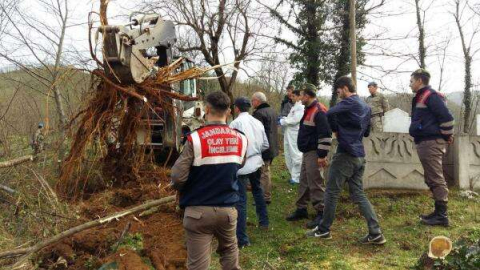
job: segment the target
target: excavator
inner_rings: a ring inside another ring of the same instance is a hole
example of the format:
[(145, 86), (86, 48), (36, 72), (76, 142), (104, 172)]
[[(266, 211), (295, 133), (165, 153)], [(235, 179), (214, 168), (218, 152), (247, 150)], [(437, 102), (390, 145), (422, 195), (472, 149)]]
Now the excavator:
[[(99, 32), (103, 34), (103, 41), (104, 69), (109, 77), (123, 85), (140, 84), (150, 77), (155, 77), (159, 68), (167, 66), (178, 58), (173, 55), (172, 48), (176, 41), (176, 34), (175, 27), (172, 21), (164, 20), (157, 14), (137, 14), (130, 15), (130, 22), (124, 25), (106, 25), (99, 28)], [(203, 123), (203, 105), (201, 101), (183, 101), (171, 99), (175, 115), (171, 115), (165, 110), (160, 110), (153, 116), (149, 116), (149, 121), (145, 121), (145, 125), (137, 130), (137, 143), (159, 152), (174, 149), (177, 153), (180, 149), (183, 135), (190, 130), (198, 128)], [(171, 87), (174, 91), (183, 95), (194, 97), (199, 97), (196, 79), (187, 79)], [(187, 59), (182, 62), (179, 72), (187, 70), (194, 67), (194, 63)]]

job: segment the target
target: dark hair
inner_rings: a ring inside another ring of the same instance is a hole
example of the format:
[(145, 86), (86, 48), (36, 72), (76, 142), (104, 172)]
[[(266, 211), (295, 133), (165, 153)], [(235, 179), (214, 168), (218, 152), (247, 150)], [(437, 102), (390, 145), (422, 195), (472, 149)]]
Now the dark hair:
[(341, 76), (335, 83), (335, 89), (342, 88), (346, 86), (348, 89), (350, 93), (356, 93), (356, 89), (351, 78), (347, 76)]
[(301, 91), (299, 90), (295, 90), (291, 92), (293, 93), (291, 94), (297, 95), (295, 96), (300, 96), (301, 95)]
[(205, 98), (205, 102), (210, 106), (212, 110), (212, 114), (221, 115), (225, 113), (229, 108), (231, 103), (230, 98), (224, 93), (220, 91), (215, 91), (215, 92), (208, 94)]
[(430, 80), (430, 74), (427, 70), (423, 69), (418, 69), (412, 73), (411, 76), (413, 76), (415, 80), (421, 79), (423, 83), (423, 84), (428, 85)]
[(248, 112), (250, 108), (250, 106), (244, 105), (235, 105), (239, 110), (241, 112)]
[(294, 85), (288, 85), (286, 89), (289, 90), (293, 90), (291, 91), (295, 90), (295, 89)]
[(303, 93), (311, 97), (317, 97), (316, 94), (316, 92), (310, 89), (304, 89), (300, 91), (303, 91)]

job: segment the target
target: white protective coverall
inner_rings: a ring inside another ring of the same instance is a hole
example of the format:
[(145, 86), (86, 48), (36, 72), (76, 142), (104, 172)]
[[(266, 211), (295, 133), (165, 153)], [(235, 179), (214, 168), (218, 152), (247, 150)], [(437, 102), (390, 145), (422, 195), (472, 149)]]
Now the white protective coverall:
[(298, 149), (297, 140), (299, 129), (300, 122), (303, 116), (304, 112), (304, 106), (301, 101), (297, 101), (290, 111), (287, 117), (280, 118), (280, 125), (285, 128), (284, 137), (284, 150), (286, 165), (290, 173), (291, 177), (291, 181), (295, 183), (299, 183), (301, 167), (302, 157), (302, 152)]

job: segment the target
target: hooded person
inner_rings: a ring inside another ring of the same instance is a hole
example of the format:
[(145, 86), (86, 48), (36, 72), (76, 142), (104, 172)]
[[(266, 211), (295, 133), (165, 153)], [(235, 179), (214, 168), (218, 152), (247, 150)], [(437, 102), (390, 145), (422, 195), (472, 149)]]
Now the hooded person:
[(285, 162), (291, 176), (289, 182), (292, 184), (299, 184), (300, 179), (301, 163), (303, 154), (298, 148), (297, 139), (299, 130), (300, 122), (304, 114), (304, 106), (301, 100), (301, 94), (300, 90), (294, 90), (292, 93), (292, 98), (294, 105), (291, 109), (287, 116), (280, 119), (280, 124), (284, 130), (284, 146)]

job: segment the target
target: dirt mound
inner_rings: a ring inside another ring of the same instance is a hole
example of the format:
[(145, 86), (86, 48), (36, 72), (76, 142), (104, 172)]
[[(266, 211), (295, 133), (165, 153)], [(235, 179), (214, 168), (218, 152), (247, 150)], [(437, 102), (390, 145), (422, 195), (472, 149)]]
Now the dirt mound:
[[(178, 270), (185, 269), (186, 255), (182, 223), (180, 216), (175, 209), (175, 204), (171, 204), (160, 207), (157, 212), (144, 216), (132, 215), (117, 221), (113, 221), (107, 224), (81, 232), (50, 247), (40, 256), (41, 261), (40, 269), (96, 270), (105, 265), (112, 267), (106, 269), (139, 270)], [(105, 216), (142, 203), (151, 199), (157, 199), (168, 196), (169, 192), (161, 191), (156, 184), (144, 184), (140, 186), (126, 189), (117, 189), (106, 191), (91, 197), (88, 201), (81, 202), (78, 206), (82, 219), (76, 225), (85, 221)], [(128, 231), (120, 241), (122, 233), (128, 226)]]

